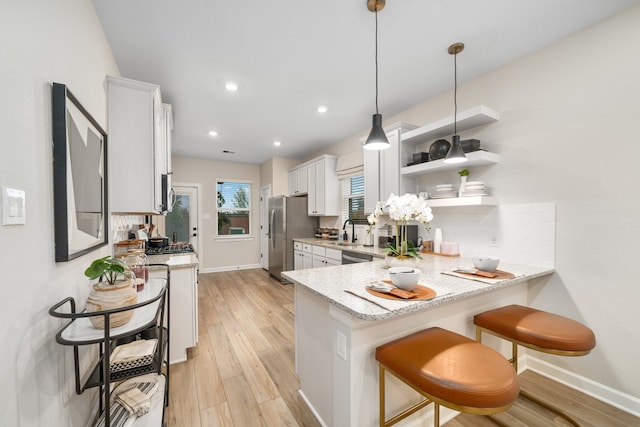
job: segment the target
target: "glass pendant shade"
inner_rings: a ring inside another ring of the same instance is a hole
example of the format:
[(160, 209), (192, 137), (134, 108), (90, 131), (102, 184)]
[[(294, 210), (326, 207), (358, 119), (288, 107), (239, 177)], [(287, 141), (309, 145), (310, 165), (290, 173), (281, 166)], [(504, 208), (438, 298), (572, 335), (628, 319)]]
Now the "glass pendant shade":
[(374, 114), (372, 120), (372, 128), (368, 137), (363, 146), (364, 149), (371, 150), (381, 150), (390, 147), (390, 144), (382, 127), (382, 114)]
[(467, 160), (466, 156), (461, 146), (460, 141), (460, 135), (453, 135), (452, 140), (452, 144), (444, 160), (444, 163), (448, 163), (450, 164), (466, 162)]

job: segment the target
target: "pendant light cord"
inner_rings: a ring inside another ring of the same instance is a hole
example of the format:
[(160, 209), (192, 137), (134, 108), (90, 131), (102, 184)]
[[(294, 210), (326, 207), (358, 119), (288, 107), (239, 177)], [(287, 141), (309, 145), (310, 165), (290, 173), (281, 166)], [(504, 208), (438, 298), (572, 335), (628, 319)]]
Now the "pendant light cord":
[(454, 135), (457, 135), (457, 54), (458, 53), (454, 54)]
[(375, 68), (376, 72), (375, 77), (375, 98), (376, 110), (376, 114), (379, 114), (378, 107), (378, 20), (377, 16), (378, 12), (377, 4), (376, 2), (375, 19)]

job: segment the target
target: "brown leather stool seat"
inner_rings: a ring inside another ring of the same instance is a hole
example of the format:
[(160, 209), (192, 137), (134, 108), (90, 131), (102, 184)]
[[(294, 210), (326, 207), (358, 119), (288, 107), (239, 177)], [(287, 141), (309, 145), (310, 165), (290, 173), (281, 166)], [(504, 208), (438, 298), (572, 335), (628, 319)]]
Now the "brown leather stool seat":
[(528, 307), (517, 305), (511, 305), (478, 314), (473, 318), (476, 326), (484, 329), (494, 334), (519, 343), (520, 345), (550, 353), (566, 355), (583, 355), (589, 353), (595, 346), (595, 336), (591, 329), (576, 321), (565, 317)]
[[(595, 335), (591, 329), (581, 323), (565, 317), (528, 307), (517, 305), (511, 305), (484, 312), (473, 317), (476, 328), (476, 341), (481, 342), (483, 332), (497, 336), (512, 343), (512, 355), (510, 361), (517, 373), (518, 367), (518, 345), (547, 353), (564, 356), (580, 356), (588, 354), (596, 345)], [(551, 405), (527, 393), (521, 391), (520, 395), (561, 416), (575, 426), (580, 426), (573, 418)]]
[[(517, 398), (519, 390), (516, 374), (505, 358), (491, 348), (456, 333), (439, 328), (433, 327), (382, 345), (376, 349), (376, 355), (380, 368), (380, 426), (390, 425), (431, 403), (435, 403), (435, 426), (439, 425), (439, 405), (443, 405), (459, 411), (480, 414), (490, 414), (506, 410)], [(384, 413), (384, 374), (386, 370), (427, 398), (387, 422)]]

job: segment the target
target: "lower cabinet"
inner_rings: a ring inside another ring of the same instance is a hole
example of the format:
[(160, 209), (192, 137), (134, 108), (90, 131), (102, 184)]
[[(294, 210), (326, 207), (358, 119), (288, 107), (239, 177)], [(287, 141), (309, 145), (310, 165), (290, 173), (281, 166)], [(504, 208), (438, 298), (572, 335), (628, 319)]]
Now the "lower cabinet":
[[(195, 347), (198, 339), (198, 292), (197, 271), (195, 266), (173, 266), (171, 269), (171, 283), (169, 294), (170, 325), (172, 332), (170, 343), (170, 364), (182, 362), (187, 360), (187, 356), (186, 352), (187, 348)], [(151, 270), (150, 277), (157, 277), (155, 276), (162, 273), (158, 271)]]
[(341, 250), (326, 248), (322, 246), (309, 244), (300, 242), (294, 242), (294, 270), (323, 267), (331, 265), (342, 265), (342, 254)]
[(303, 269), (312, 268), (312, 256), (311, 245), (304, 245), (300, 242), (294, 242), (294, 270), (299, 270)]
[(333, 249), (320, 246), (313, 246), (312, 268), (325, 267), (331, 265), (341, 265), (342, 261), (341, 258), (342, 254), (340, 250)]

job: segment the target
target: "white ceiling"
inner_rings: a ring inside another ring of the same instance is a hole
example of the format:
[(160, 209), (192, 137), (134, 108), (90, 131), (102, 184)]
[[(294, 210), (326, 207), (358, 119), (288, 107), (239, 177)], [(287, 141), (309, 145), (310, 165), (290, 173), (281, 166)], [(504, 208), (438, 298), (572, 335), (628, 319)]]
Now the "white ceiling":
[[(92, 0), (123, 76), (160, 85), (163, 101), (172, 104), (174, 112), (173, 155), (260, 164), (272, 157), (302, 158), (371, 128), (371, 115), (375, 112), (374, 15), (366, 9), (366, 0), (276, 0), (270, 2), (251, 0)], [(379, 15), (379, 106), (384, 118), (388, 118), (453, 87), (453, 61), (446, 48), (454, 42), (464, 42), (466, 47), (458, 57), (458, 79), (461, 84), (635, 4), (640, 0), (389, 0)], [(235, 93), (227, 92), (221, 85), (228, 80), (239, 82), (241, 89)], [(330, 109), (323, 116), (315, 111), (321, 103)], [(213, 128), (220, 134), (214, 139), (207, 134)], [(272, 145), (276, 139), (283, 143), (279, 148)], [(224, 149), (236, 154), (223, 154)]]

